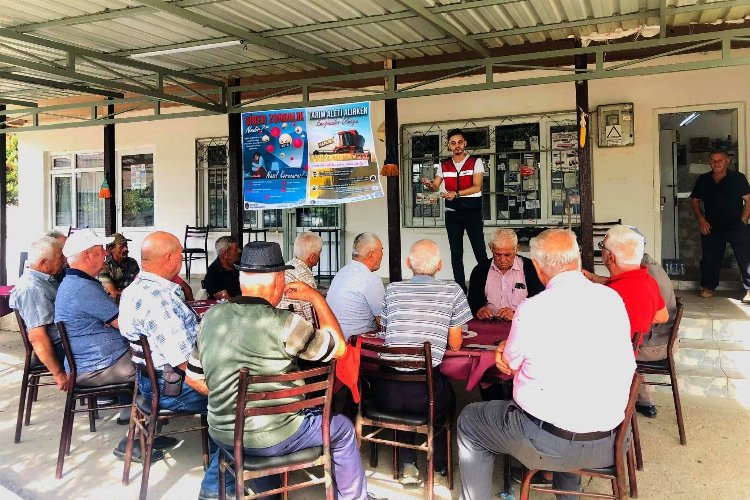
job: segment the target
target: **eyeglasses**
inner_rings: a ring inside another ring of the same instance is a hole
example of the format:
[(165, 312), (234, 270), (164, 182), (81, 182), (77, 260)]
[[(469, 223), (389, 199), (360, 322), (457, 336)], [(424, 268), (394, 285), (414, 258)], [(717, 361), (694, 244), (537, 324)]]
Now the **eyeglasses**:
[(609, 251), (609, 249), (605, 247), (604, 242), (605, 241), (602, 241), (598, 242), (597, 246), (601, 251), (605, 250)]

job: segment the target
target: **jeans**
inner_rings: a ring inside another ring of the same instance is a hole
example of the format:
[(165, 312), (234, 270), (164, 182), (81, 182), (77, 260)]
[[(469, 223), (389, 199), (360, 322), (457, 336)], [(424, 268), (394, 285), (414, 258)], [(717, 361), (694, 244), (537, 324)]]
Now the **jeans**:
[[(469, 404), (461, 413), (458, 420), (458, 446), (462, 484), (461, 498), (465, 500), (485, 500), (493, 497), (492, 486), (492, 475), (495, 454), (510, 454), (529, 468), (555, 471), (553, 483), (555, 489), (580, 491), (581, 476), (564, 472), (584, 468), (608, 467), (614, 464), (614, 446), (616, 435), (590, 441), (573, 441), (560, 438), (542, 429), (530, 420), (513, 401), (491, 401)], [(558, 500), (576, 500), (578, 495), (557, 495)], [(627, 438), (624, 445), (629, 446)]]
[[(367, 484), (357, 444), (354, 428), (350, 421), (343, 415), (333, 415), (330, 424), (330, 434), (332, 461), (332, 473), (336, 497), (341, 500), (367, 500)], [(289, 454), (302, 449), (322, 446), (322, 436), (321, 427), (323, 415), (321, 410), (306, 410), (300, 427), (292, 436), (273, 446), (266, 448), (245, 448), (246, 455), (263, 456), (277, 456)], [(279, 476), (257, 479), (251, 487), (256, 492), (267, 491), (280, 485)], [(210, 465), (206, 477), (213, 468), (218, 472), (219, 450), (212, 455)], [(229, 492), (235, 487), (233, 475), (227, 474), (226, 488)], [(217, 443), (223, 448), (231, 452), (234, 447), (221, 443)], [(204, 478), (201, 489), (207, 491), (206, 479)], [(216, 481), (216, 491), (218, 491), (218, 481)]]
[(466, 281), (463, 257), (463, 235), (465, 230), (467, 234), (477, 263), (487, 261), (483, 228), (483, 217), (481, 209), (473, 210), (445, 211), (445, 223), (451, 255), (452, 268), (455, 281), (466, 291)]
[(707, 235), (701, 235), (702, 252), (703, 256), (700, 263), (701, 275), (701, 287), (708, 289), (716, 289), (719, 283), (719, 275), (727, 243), (731, 244), (741, 275), (742, 284), (745, 290), (750, 291), (750, 227), (743, 224), (733, 229), (722, 231), (712, 231)]

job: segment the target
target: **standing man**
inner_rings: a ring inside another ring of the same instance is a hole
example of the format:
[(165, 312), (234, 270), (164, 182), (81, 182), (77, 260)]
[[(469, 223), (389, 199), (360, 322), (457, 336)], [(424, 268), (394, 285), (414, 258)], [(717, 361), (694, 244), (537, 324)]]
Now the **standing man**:
[(468, 295), (468, 300), (472, 313), (479, 319), (484, 320), (498, 318), (508, 321), (512, 320), (516, 309), (527, 297), (531, 297), (545, 290), (537, 275), (531, 259), (517, 255), (518, 247), (517, 234), (511, 229), (498, 229), (493, 234), (489, 246), (493, 257), (477, 264), (471, 274)]
[(241, 295), (239, 284), (239, 274), (234, 265), (238, 260), (240, 253), (238, 242), (234, 237), (228, 236), (222, 236), (217, 239), (215, 243), (215, 248), (217, 256), (215, 260), (209, 265), (204, 280), (205, 287), (209, 297), (217, 299), (227, 299)]
[[(621, 299), (614, 290), (588, 281), (580, 271), (581, 261), (575, 234), (570, 230), (548, 229), (531, 240), (531, 257), (546, 290), (522, 303), (516, 312), (508, 341), (501, 342), (496, 351), (496, 363), (499, 370), (514, 377), (513, 400), (469, 404), (461, 413), (458, 420), (458, 441), (463, 500), (485, 500), (492, 497), (492, 474), (495, 454), (511, 454), (528, 468), (554, 471), (554, 489), (580, 490), (581, 476), (560, 471), (611, 466), (617, 426), (622, 422), (636, 365), (628, 335), (629, 320)], [(561, 496), (557, 499), (574, 499), (578, 496)]]
[(445, 200), (445, 222), (451, 254), (451, 262), (455, 281), (466, 292), (466, 283), (463, 258), (463, 235), (465, 230), (469, 238), (477, 263), (484, 262), (487, 258), (484, 243), (482, 207), (482, 182), (484, 167), (481, 158), (468, 155), (465, 150), (467, 144), (461, 129), (454, 129), (447, 132), (448, 147), (452, 154), (452, 158), (443, 160), (433, 181), (422, 177), (422, 184), (430, 191), (437, 191), (445, 180), (445, 192), (441, 195)]
[(121, 293), (133, 280), (140, 271), (137, 261), (129, 256), (128, 242), (132, 240), (126, 238), (120, 233), (116, 233), (112, 235), (114, 239), (112, 243), (106, 247), (107, 255), (102, 271), (98, 274), (97, 278), (102, 284), (109, 295), (118, 302)]
[[(301, 233), (295, 240), (293, 253), (294, 257), (286, 264), (294, 268), (285, 270), (285, 276), (286, 284), (294, 282), (302, 282), (314, 289), (317, 289), (317, 285), (311, 269), (319, 263), (322, 250), (323, 241), (319, 235), (309, 231)], [(288, 309), (300, 315), (310, 322), (314, 322), (314, 316), (312, 304), (307, 301), (289, 299), (285, 297), (281, 301), (278, 307), (282, 309)]]
[(741, 274), (742, 284), (746, 292), (742, 302), (750, 304), (750, 233), (747, 225), (750, 218), (750, 186), (745, 175), (739, 172), (728, 169), (730, 159), (726, 151), (713, 151), (710, 156), (711, 172), (699, 175), (691, 194), (691, 205), (701, 231), (702, 258), (700, 264), (702, 290), (699, 295), (704, 298), (710, 298), (718, 285), (721, 266), (727, 243), (731, 245)]
[(347, 340), (353, 335), (374, 331), (379, 328), (385, 290), (381, 278), (375, 273), (380, 267), (383, 255), (383, 247), (379, 238), (373, 233), (366, 232), (358, 235), (354, 240), (352, 254), (352, 261), (338, 271), (332, 281), (326, 297), (328, 304), (333, 311), (341, 326), (344, 336)]
[(11, 293), (9, 303), (10, 307), (19, 313), (25, 324), (34, 353), (32, 360), (32, 366), (42, 363), (52, 375), (59, 390), (68, 390), (68, 379), (64, 366), (64, 352), (58, 329), (54, 321), (55, 302), (59, 284), (55, 277), (63, 266), (62, 245), (57, 239), (45, 236), (31, 244), (28, 259), (29, 265)]

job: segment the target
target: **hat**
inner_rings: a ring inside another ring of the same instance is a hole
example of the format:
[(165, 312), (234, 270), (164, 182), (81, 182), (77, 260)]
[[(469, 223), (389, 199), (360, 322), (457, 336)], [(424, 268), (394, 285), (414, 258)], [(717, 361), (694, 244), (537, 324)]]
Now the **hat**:
[(115, 238), (111, 237), (101, 237), (97, 235), (93, 229), (81, 229), (69, 236), (63, 247), (63, 254), (66, 258), (79, 253), (95, 246), (104, 246), (114, 242)]
[(235, 264), (235, 268), (240, 271), (258, 273), (264, 273), (277, 272), (294, 268), (293, 266), (285, 264), (279, 244), (275, 242), (256, 241), (248, 243), (244, 246), (239, 264)]
[(112, 244), (119, 245), (125, 244), (133, 240), (126, 238), (120, 233), (114, 233), (114, 234), (110, 236), (114, 238)]

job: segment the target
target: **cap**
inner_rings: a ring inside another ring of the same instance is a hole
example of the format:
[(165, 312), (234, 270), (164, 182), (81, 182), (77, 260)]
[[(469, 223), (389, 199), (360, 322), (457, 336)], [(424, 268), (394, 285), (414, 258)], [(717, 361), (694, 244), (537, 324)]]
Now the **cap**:
[(120, 233), (114, 233), (111, 237), (115, 238), (114, 239), (112, 243), (118, 245), (124, 244), (133, 240), (126, 238)]
[(115, 237), (101, 237), (97, 235), (93, 229), (81, 229), (69, 236), (63, 248), (63, 254), (66, 258), (79, 253), (95, 246), (105, 246), (115, 241)]
[(239, 264), (235, 264), (236, 270), (248, 272), (259, 273), (277, 272), (295, 268), (285, 264), (279, 244), (275, 242), (254, 241), (249, 243), (244, 246)]

